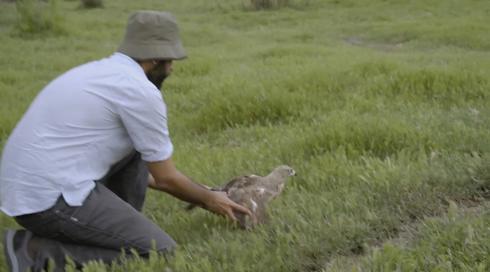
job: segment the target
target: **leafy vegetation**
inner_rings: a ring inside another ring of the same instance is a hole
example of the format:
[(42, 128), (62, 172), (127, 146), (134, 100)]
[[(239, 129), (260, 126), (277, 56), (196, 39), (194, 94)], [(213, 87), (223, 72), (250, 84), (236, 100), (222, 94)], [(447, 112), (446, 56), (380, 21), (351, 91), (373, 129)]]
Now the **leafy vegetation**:
[(16, 0), (16, 7), (18, 16), (17, 27), (19, 34), (26, 36), (38, 35), (57, 34), (63, 33), (64, 30), (63, 25), (63, 18), (58, 7), (58, 0), (39, 1), (35, 0)]
[[(79, 9), (78, 1), (61, 1), (57, 7), (64, 18), (65, 35), (16, 35), (17, 11), (14, 3), (0, 2), (1, 67), (0, 80), (0, 147), (4, 144), (13, 128), (37, 93), (54, 77), (79, 64), (110, 55), (121, 41), (128, 14), (137, 9), (168, 10), (177, 16), (189, 58), (174, 64), (174, 72), (164, 85), (164, 97), (168, 107), (171, 134), (175, 148), (174, 159), (179, 169), (197, 181), (210, 185), (220, 184), (234, 176), (250, 173), (265, 174), (278, 164), (289, 164), (299, 173), (286, 187), (284, 194), (270, 205), (271, 222), (253, 231), (238, 230), (220, 218), (200, 210), (186, 213), (181, 202), (159, 192), (150, 192), (143, 212), (169, 233), (180, 245), (174, 257), (168, 261), (153, 254), (149, 261), (133, 257), (117, 266), (107, 267), (97, 263), (90, 264), (84, 271), (161, 271), (166, 267), (178, 271), (489, 271), (488, 204), (483, 204), (490, 196), (490, 41), (488, 19), (490, 2), (480, 0), (446, 1), (371, 1), (332, 0), (288, 1), (288, 5), (266, 10), (251, 9), (248, 1), (236, 0), (219, 1), (191, 0), (169, 1), (105, 1), (105, 9)], [(17, 227), (13, 220), (2, 214), (0, 218), (1, 230)], [(483, 207), (475, 214), (465, 206)], [(0, 270), (6, 267), (0, 258)]]
[(82, 3), (82, 7), (87, 8), (98, 8), (103, 7), (103, 1), (101, 0), (82, 0), (81, 3)]

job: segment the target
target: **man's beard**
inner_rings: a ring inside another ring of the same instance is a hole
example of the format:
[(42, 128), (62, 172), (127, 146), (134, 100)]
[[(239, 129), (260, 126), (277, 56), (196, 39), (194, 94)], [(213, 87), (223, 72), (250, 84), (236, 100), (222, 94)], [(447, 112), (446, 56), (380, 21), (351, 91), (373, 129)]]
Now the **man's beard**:
[(157, 72), (153, 70), (148, 72), (147, 71), (146, 75), (149, 81), (153, 83), (156, 87), (157, 89), (161, 90), (161, 88), (165, 79), (169, 76), (163, 72)]

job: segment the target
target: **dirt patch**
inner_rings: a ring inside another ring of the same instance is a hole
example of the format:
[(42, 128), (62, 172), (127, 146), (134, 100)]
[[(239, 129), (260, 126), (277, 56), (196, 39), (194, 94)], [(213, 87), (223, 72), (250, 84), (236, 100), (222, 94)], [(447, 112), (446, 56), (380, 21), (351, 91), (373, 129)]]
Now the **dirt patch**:
[[(376, 241), (369, 245), (370, 251), (380, 249), (387, 243), (403, 248), (409, 248), (416, 240), (424, 221), (428, 220), (449, 218), (456, 216), (456, 217), (469, 216), (475, 217), (490, 209), (490, 199), (487, 198), (480, 201), (458, 201), (458, 203), (450, 201), (447, 208), (447, 212), (438, 216), (422, 218), (424, 220), (416, 220), (401, 227), (397, 236), (390, 239), (380, 241)], [(362, 271), (362, 262), (365, 255), (363, 254), (355, 254), (348, 256), (337, 256), (326, 263), (322, 271), (330, 271), (330, 269), (340, 269), (343, 271)]]

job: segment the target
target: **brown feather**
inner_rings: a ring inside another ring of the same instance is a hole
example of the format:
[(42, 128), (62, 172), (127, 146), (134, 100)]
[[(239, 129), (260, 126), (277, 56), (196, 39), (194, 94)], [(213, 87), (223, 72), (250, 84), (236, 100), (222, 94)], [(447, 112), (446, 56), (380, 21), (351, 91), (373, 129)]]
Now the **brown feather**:
[[(226, 192), (229, 198), (235, 202), (249, 209), (254, 214), (253, 218), (240, 213), (235, 213), (235, 215), (241, 228), (250, 229), (256, 225), (266, 222), (267, 216), (266, 208), (269, 201), (270, 201), (279, 195), (284, 187), (286, 181), (289, 176), (295, 175), (294, 170), (288, 166), (279, 166), (268, 175), (264, 177), (255, 175), (249, 175), (236, 177), (219, 187), (210, 188), (210, 190)], [(186, 210), (191, 210), (197, 206), (191, 203)]]

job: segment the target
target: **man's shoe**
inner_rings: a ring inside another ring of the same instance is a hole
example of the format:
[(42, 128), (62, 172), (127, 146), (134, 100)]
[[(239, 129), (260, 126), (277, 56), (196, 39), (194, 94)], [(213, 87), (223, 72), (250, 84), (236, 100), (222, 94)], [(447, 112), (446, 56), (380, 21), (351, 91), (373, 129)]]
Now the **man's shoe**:
[(33, 263), (32, 259), (29, 257), (27, 249), (28, 248), (28, 244), (32, 236), (32, 233), (26, 230), (7, 230), (4, 235), (4, 250), (9, 267), (11, 272), (24, 272), (29, 271)]

